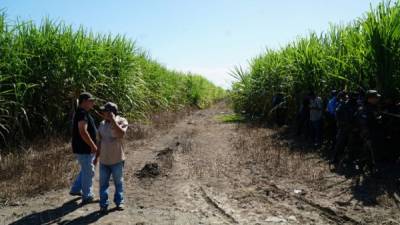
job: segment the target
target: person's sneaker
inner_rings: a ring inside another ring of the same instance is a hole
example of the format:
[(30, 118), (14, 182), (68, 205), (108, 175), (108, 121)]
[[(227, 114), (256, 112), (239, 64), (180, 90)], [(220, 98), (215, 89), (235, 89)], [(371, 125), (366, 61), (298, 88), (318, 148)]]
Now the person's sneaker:
[(108, 212), (108, 211), (107, 207), (100, 207), (100, 212), (99, 210), (100, 214), (107, 214)]
[(89, 204), (93, 202), (94, 202), (94, 197), (88, 197), (90, 198), (82, 199), (82, 203), (80, 204), (84, 205)]
[(70, 191), (69, 194), (72, 196), (82, 196), (82, 193), (80, 192), (74, 192)]
[(116, 209), (119, 211), (123, 211), (125, 208), (124, 204), (122, 203), (118, 205), (117, 204)]

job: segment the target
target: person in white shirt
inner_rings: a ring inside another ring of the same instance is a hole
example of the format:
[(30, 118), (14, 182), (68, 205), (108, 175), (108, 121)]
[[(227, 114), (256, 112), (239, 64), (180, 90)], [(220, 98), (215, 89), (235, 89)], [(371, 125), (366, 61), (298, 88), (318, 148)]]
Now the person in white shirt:
[(322, 100), (318, 95), (317, 97), (313, 91), (311, 91), (309, 95), (310, 97), (310, 115), (311, 131), (313, 142), (315, 147), (319, 147), (322, 143), (322, 114), (323, 104)]
[(117, 210), (124, 210), (123, 181), (123, 170), (125, 158), (123, 138), (128, 128), (128, 121), (124, 118), (118, 115), (118, 108), (116, 104), (108, 101), (101, 109), (101, 114), (104, 119), (100, 124), (98, 129), (99, 143), (98, 153), (95, 160), (95, 164), (99, 158), (100, 160), (100, 209), (102, 213), (106, 213), (109, 204), (108, 197), (109, 184), (110, 176), (113, 176), (113, 179), (115, 187), (114, 201), (117, 207)]

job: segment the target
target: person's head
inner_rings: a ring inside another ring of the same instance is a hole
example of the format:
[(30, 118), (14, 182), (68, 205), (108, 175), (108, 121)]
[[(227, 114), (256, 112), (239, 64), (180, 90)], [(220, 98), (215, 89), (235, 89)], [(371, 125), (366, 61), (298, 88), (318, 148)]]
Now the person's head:
[(118, 113), (118, 107), (115, 103), (109, 102), (107, 102), (104, 106), (100, 107), (101, 113), (103, 117), (107, 120), (110, 120), (111, 116), (111, 113), (114, 113), (112, 114), (117, 115)]
[[(338, 93), (338, 91), (336, 90), (332, 90), (331, 93), (331, 97), (330, 95), (331, 98), (336, 97), (337, 97)], [(339, 93), (340, 93), (340, 92), (339, 91)]]
[(379, 102), (381, 95), (375, 90), (368, 90), (365, 95), (367, 103), (374, 105), (377, 105)]
[(79, 96), (78, 100), (79, 102), (79, 107), (80, 107), (88, 111), (89, 110), (90, 110), (94, 107), (95, 101), (95, 97), (94, 99), (93, 95), (88, 92), (82, 92)]

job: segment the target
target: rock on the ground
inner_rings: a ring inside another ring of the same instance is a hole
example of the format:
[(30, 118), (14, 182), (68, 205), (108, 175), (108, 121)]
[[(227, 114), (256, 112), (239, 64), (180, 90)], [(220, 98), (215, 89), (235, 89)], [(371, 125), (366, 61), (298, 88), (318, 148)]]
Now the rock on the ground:
[(155, 177), (159, 175), (160, 175), (160, 168), (158, 164), (156, 163), (147, 163), (143, 168), (135, 173), (135, 175), (139, 178), (151, 177)]

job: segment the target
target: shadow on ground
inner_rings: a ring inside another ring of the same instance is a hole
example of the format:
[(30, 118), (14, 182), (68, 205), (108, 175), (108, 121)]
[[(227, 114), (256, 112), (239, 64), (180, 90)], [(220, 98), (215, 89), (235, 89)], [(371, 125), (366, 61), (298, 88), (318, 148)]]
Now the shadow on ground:
[(79, 198), (75, 198), (54, 209), (50, 209), (40, 212), (36, 212), (26, 216), (10, 224), (11, 225), (24, 225), (29, 224), (36, 225), (53, 224), (57, 223), (58, 224), (87, 224), (94, 223), (102, 217), (107, 214), (101, 214), (97, 211), (84, 216), (79, 217), (73, 220), (61, 221), (64, 216), (82, 207), (82, 205), (78, 203)]
[[(376, 173), (372, 175), (369, 171), (365, 171), (356, 166), (355, 160), (348, 160), (340, 167), (332, 172), (334, 172), (347, 178), (353, 180), (351, 190), (354, 199), (366, 206), (373, 206), (378, 204), (378, 200), (381, 196), (386, 195), (398, 206), (400, 202), (400, 164), (393, 157), (388, 159), (377, 162), (376, 167)], [(293, 128), (287, 127), (278, 129), (280, 130), (273, 136), (276, 140), (287, 142), (291, 152), (316, 152), (327, 164), (332, 158), (332, 152), (331, 143), (325, 142), (323, 146), (317, 149), (314, 148), (307, 137), (297, 135)]]
[[(382, 203), (386, 205), (400, 205), (400, 164), (398, 158), (399, 153), (398, 148), (400, 138), (394, 139), (397, 143), (393, 143), (382, 144), (383, 155), (377, 155), (377, 160), (375, 168), (376, 173), (371, 173), (367, 166), (366, 159), (360, 156), (364, 153), (360, 149), (361, 144), (356, 139), (352, 146), (357, 146), (358, 150), (354, 151), (353, 156), (341, 157), (343, 160), (339, 167), (331, 167), (331, 172), (346, 178), (345, 180), (339, 178), (336, 184), (329, 183), (329, 189), (340, 186), (350, 180), (349, 186), (343, 192), (351, 193), (351, 198), (349, 201), (355, 200), (357, 205), (374, 206)], [(251, 131), (267, 128), (274, 131), (264, 137), (273, 140), (272, 144), (277, 147), (282, 147), (289, 150), (290, 153), (295, 153), (308, 156), (303, 160), (316, 160), (316, 163), (327, 166), (332, 158), (333, 152), (331, 142), (326, 141), (322, 147), (314, 148), (311, 142), (311, 138), (303, 133), (297, 134), (296, 128), (291, 126), (285, 126), (279, 127), (261, 122), (237, 123), (239, 127), (251, 129), (247, 132), (247, 136), (252, 135), (252, 139), (257, 139), (257, 132), (253, 133)], [(270, 153), (267, 147), (258, 147), (259, 144), (264, 145), (271, 145), (271, 143), (265, 142), (258, 143), (254, 146), (251, 146), (246, 150), (251, 151), (255, 147), (263, 150), (260, 154)], [(244, 143), (238, 143), (239, 148), (243, 148)], [(262, 155), (256, 154), (257, 156), (262, 157)], [(386, 153), (391, 156), (385, 156)]]
[[(79, 225), (95, 223), (97, 221), (101, 218), (107, 215), (108, 214), (103, 214), (98, 211), (96, 211), (87, 215), (79, 217), (75, 219), (71, 220), (66, 220), (59, 223), (59, 225)], [(108, 213), (110, 213), (116, 211), (116, 209), (114, 208), (108, 211)]]

